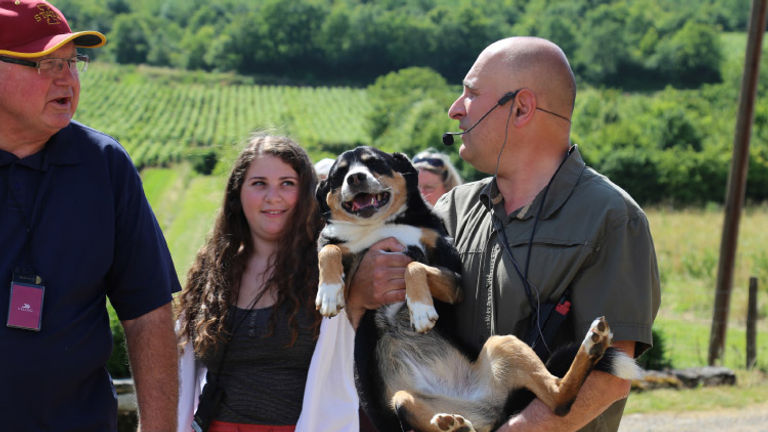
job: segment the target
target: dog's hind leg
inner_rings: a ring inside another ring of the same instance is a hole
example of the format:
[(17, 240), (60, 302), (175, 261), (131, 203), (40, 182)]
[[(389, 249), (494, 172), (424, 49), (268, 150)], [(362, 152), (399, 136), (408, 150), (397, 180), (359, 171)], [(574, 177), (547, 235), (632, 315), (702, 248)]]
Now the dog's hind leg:
[(497, 392), (509, 391), (523, 387), (528, 388), (557, 415), (566, 415), (570, 408), (587, 376), (610, 344), (612, 336), (604, 319), (600, 318), (594, 321), (567, 374), (561, 379), (551, 374), (532, 349), (525, 343), (514, 336), (493, 336), (487, 340), (473, 367), (479, 377), (492, 376), (491, 387)]
[(471, 422), (460, 414), (449, 414), (441, 412), (452, 408), (466, 410), (467, 406), (466, 401), (453, 401), (449, 399), (419, 396), (406, 391), (399, 391), (392, 397), (392, 404), (400, 420), (416, 431), (421, 432), (485, 432), (476, 430)]
[[(607, 348), (611, 345), (612, 341), (613, 335), (604, 317), (599, 317), (593, 321), (567, 373), (562, 379), (560, 384), (562, 391), (568, 394), (573, 394), (573, 400), (578, 392), (587, 376), (603, 356)], [(565, 411), (560, 413), (555, 409), (556, 414), (561, 415), (567, 414), (570, 409), (570, 404), (566, 407), (560, 407)]]

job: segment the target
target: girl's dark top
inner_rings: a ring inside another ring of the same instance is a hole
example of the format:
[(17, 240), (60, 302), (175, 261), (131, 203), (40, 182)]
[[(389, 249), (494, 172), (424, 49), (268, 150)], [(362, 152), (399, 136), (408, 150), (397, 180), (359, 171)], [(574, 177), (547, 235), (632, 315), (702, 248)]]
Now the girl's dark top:
[[(291, 328), (288, 323), (289, 305), (279, 308), (279, 314), (273, 334), (267, 337), (272, 307), (249, 310), (232, 306), (234, 333), (224, 359), (218, 382), (226, 394), (214, 419), (225, 422), (272, 425), (294, 425), (298, 420), (302, 406), (303, 396), (309, 366), (316, 342), (311, 327), (313, 318), (308, 315), (306, 309), (302, 307), (296, 317), (298, 325), (298, 337), (293, 346), (288, 347), (291, 337)], [(219, 370), (218, 359), (210, 357), (202, 359), (208, 370), (208, 378)]]

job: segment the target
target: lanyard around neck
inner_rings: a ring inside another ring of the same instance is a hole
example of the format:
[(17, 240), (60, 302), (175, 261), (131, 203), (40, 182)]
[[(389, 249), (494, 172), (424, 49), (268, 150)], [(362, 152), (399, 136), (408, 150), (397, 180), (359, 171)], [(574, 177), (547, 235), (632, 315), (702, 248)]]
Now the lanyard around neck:
[[(27, 214), (25, 207), (15, 192), (10, 181), (16, 168), (18, 161), (11, 164), (9, 171), (8, 193), (15, 203), (22, 215), (24, 221), (25, 239), (23, 249), (23, 258), (17, 258), (17, 261), (22, 260), (27, 267), (32, 266), (32, 253), (31, 242), (34, 230), (39, 220), (46, 197), (49, 189), (49, 185), (52, 177), (53, 166), (46, 166), (47, 158), (47, 151), (43, 148), (41, 166), (44, 171), (43, 177), (41, 181), (38, 185), (35, 192), (31, 214)], [(18, 265), (22, 264), (17, 262)]]

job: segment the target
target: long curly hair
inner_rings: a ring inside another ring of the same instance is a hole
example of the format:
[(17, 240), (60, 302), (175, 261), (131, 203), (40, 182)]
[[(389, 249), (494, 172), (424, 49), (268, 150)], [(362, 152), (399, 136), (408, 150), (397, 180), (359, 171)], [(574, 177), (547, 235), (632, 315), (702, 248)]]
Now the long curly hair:
[(290, 311), (288, 317), (292, 333), (290, 345), (294, 344), (298, 336), (297, 314), (303, 306), (310, 317), (314, 317), (313, 331), (317, 336), (321, 317), (315, 310), (314, 303), (318, 281), (316, 241), (322, 224), (314, 192), (317, 182), (312, 163), (304, 150), (295, 142), (287, 137), (255, 133), (250, 139), (246, 147), (237, 158), (228, 180), (222, 206), (217, 216), (212, 234), (200, 249), (188, 274), (185, 286), (178, 299), (179, 320), (179, 339), (181, 344), (191, 341), (197, 356), (202, 357), (213, 352), (228, 335), (225, 320), (230, 307), (237, 299), (241, 279), (248, 259), (255, 252), (250, 229), (241, 204), (240, 195), (248, 168), (254, 160), (268, 155), (277, 157), (294, 169), (298, 175), (299, 197), (292, 217), (281, 235), (270, 278), (265, 282), (265, 287), (276, 287), (277, 299), (271, 315), (270, 334), (274, 330), (280, 306), (288, 305)]

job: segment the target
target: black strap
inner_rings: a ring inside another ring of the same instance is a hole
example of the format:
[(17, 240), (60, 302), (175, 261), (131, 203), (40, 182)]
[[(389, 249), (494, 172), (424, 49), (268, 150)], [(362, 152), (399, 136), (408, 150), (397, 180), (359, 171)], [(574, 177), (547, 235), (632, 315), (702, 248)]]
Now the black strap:
[(33, 256), (31, 243), (34, 230), (40, 217), (42, 207), (46, 200), (47, 195), (52, 176), (53, 166), (47, 166), (47, 149), (44, 147), (42, 151), (41, 162), (41, 168), (44, 172), (42, 179), (35, 192), (31, 214), (27, 214), (23, 204), (11, 186), (11, 179), (16, 167), (16, 162), (11, 164), (8, 174), (8, 193), (23, 216), (26, 222), (25, 227), (25, 240), (22, 252), (22, 256), (17, 258), (15, 272), (22, 274), (35, 274), (33, 262)]
[(234, 320), (231, 316), (226, 318), (225, 327), (230, 334), (228, 338), (224, 341), (222, 346), (217, 349), (215, 359), (218, 365), (216, 375), (208, 374), (206, 383), (202, 388), (197, 409), (193, 415), (192, 429), (196, 432), (207, 432), (213, 420), (224, 397), (223, 389), (218, 385), (217, 381), (222, 369), (223, 362), (226, 355), (235, 329)]
[(223, 389), (219, 386), (217, 382), (222, 370), (224, 361), (234, 334), (241, 326), (244, 321), (249, 317), (255, 305), (267, 291), (265, 283), (265, 288), (251, 301), (248, 307), (248, 312), (235, 325), (234, 313), (231, 313), (233, 308), (230, 306), (230, 312), (226, 318), (225, 326), (229, 333), (229, 337), (224, 342), (224, 344), (217, 353), (218, 367), (215, 375), (208, 374), (209, 379), (206, 383), (201, 392), (198, 408), (194, 414), (192, 428), (197, 432), (206, 432), (217, 411), (225, 396)]
[[(528, 277), (529, 268), (533, 242), (541, 215), (551, 184), (571, 154), (572, 147), (562, 160), (544, 188), (541, 200), (534, 218), (534, 222), (528, 243), (524, 271), (520, 270), (519, 266), (511, 251), (504, 227), (493, 211), (493, 203), (489, 195), (488, 197), (492, 224), (497, 232), (499, 241), (503, 249), (507, 254), (515, 269), (521, 281), (532, 312), (530, 331), (525, 340), (536, 351), (540, 358), (544, 358), (551, 352), (549, 348), (561, 324), (565, 319), (570, 309), (570, 286), (556, 304), (548, 302), (541, 305), (538, 289), (536, 289), (536, 299), (534, 297)], [(557, 312), (553, 314), (553, 310)]]

